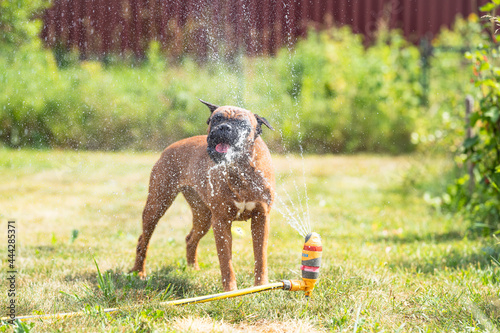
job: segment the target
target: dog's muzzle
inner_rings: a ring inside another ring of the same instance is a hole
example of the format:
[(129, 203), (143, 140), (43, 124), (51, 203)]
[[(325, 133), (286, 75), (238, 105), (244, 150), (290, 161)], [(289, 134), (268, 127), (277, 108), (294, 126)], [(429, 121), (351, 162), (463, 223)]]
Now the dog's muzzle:
[(212, 128), (207, 138), (207, 151), (211, 159), (216, 163), (233, 162), (243, 153), (245, 140), (250, 130), (245, 127), (236, 125), (236, 124), (223, 123)]

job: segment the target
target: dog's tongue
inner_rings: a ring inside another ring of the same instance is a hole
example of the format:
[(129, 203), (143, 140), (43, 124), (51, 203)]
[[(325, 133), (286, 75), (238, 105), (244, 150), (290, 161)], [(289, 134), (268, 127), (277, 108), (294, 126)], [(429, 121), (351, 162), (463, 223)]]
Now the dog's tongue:
[(218, 143), (215, 148), (217, 152), (222, 153), (227, 153), (230, 147), (230, 145), (225, 143)]

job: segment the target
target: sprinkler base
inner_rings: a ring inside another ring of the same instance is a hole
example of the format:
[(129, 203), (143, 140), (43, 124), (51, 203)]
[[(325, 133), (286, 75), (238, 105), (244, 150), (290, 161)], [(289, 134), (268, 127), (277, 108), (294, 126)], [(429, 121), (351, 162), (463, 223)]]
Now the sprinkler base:
[(307, 297), (311, 296), (313, 290), (316, 282), (318, 280), (314, 279), (308, 279), (304, 278), (301, 280), (283, 280), (283, 290), (294, 291), (303, 291), (305, 292), (305, 296)]

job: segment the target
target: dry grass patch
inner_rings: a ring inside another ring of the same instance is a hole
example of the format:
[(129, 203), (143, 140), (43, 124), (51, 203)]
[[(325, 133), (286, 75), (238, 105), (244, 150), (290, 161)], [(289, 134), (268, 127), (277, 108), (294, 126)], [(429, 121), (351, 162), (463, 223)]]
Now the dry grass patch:
[(311, 333), (322, 332), (306, 320), (302, 320), (292, 319), (288, 321), (273, 321), (261, 320), (251, 324), (246, 323), (234, 324), (227, 323), (223, 321), (216, 321), (208, 317), (197, 318), (193, 317), (186, 318), (180, 318), (173, 321), (174, 328), (180, 332), (197, 332), (238, 333), (243, 332), (266, 333), (290, 333), (309, 332)]

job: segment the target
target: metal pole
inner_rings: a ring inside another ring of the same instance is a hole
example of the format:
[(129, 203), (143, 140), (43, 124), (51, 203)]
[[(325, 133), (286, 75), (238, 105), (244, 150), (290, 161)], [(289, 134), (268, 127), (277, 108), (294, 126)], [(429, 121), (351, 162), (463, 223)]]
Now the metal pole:
[[(467, 95), (465, 99), (465, 109), (466, 135), (466, 139), (470, 139), (473, 135), (472, 127), (471, 126), (470, 121), (470, 117), (473, 109), (474, 101), (473, 97), (471, 95)], [(467, 161), (467, 169), (469, 176), (469, 193), (473, 192), (475, 187), (475, 183), (473, 171), (474, 165), (471, 161)]]

